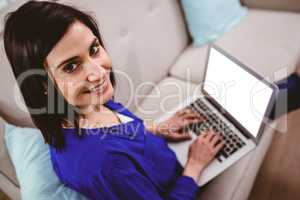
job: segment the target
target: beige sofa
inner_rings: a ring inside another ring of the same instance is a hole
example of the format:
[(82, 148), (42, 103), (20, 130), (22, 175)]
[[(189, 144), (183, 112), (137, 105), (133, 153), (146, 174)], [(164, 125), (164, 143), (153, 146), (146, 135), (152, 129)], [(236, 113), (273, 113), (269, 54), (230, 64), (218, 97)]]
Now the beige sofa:
[[(118, 77), (117, 85), (117, 100), (122, 102), (139, 116), (145, 119), (156, 119), (165, 113), (159, 105), (164, 101), (164, 108), (170, 110), (190, 95), (189, 91), (202, 81), (207, 51), (207, 46), (196, 48), (191, 45), (191, 41), (179, 0), (149, 0), (145, 1), (135, 0), (120, 1), (114, 0), (102, 0), (72, 1), (64, 1), (93, 12), (97, 19), (106, 45)], [(248, 14), (241, 23), (216, 41), (218, 45), (256, 71), (272, 81), (278, 80), (292, 72), (300, 52), (300, 28), (299, 24), (300, 14), (293, 12), (286, 12), (281, 9), (300, 11), (300, 3), (296, 0), (245, 0), (245, 5), (251, 7)], [(257, 173), (273, 136), (275, 121), (265, 132), (259, 145), (256, 149), (201, 189), (200, 199), (211, 200), (247, 200)], [(1, 33), (0, 64), (0, 113), (8, 122), (22, 126), (34, 126), (28, 114), (20, 108), (15, 97), (21, 96), (14, 93), (15, 80), (5, 55), (3, 47), (2, 35)], [(3, 134), (1, 130), (0, 139), (0, 188), (12, 199), (21, 199), (17, 180), (3, 141)], [(17, 0), (8, 10), (14, 9), (26, 0)], [(3, 17), (1, 17), (0, 33), (3, 27)], [(2, 16), (7, 10), (2, 10)], [(277, 9), (271, 11), (267, 8)], [(127, 75), (131, 78), (129, 82)]]

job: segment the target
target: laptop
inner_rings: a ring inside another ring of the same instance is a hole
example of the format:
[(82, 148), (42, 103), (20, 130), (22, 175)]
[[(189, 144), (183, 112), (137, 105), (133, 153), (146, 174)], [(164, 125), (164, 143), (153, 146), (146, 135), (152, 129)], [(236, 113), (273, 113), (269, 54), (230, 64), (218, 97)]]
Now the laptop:
[(181, 142), (168, 144), (175, 153), (180, 163), (184, 166), (187, 160), (189, 146), (198, 135), (202, 132), (211, 128), (217, 133), (222, 135), (225, 145), (210, 164), (203, 172), (198, 183), (199, 186), (203, 186), (226, 169), (236, 162), (255, 148), (258, 144), (261, 137), (273, 104), (278, 92), (277, 86), (271, 83), (227, 53), (219, 47), (215, 45), (210, 45), (206, 65), (206, 70), (203, 82), (200, 86), (197, 93), (188, 98), (174, 109), (157, 120), (157, 122), (163, 121), (172, 115), (177, 111), (184, 108), (189, 108), (198, 113), (204, 118), (203, 122), (185, 127), (192, 136), (192, 140)]

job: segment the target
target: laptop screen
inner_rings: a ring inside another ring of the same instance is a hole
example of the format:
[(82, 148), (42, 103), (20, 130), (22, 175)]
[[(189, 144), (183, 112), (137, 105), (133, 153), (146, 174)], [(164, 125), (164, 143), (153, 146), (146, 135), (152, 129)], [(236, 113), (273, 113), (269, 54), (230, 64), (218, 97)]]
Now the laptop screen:
[(207, 93), (224, 109), (250, 133), (255, 137), (258, 135), (260, 127), (263, 121), (265, 113), (272, 96), (273, 89), (268, 85), (224, 55), (213, 47), (211, 47), (207, 65), (206, 74), (204, 81), (203, 90)]

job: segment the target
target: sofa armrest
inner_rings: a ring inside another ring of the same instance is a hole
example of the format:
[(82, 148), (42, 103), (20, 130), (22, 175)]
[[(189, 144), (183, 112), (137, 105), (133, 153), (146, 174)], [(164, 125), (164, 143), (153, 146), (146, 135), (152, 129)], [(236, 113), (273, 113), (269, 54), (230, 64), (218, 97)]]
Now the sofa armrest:
[(250, 8), (267, 9), (277, 10), (286, 11), (300, 12), (300, 1), (298, 0), (241, 0), (242, 4)]

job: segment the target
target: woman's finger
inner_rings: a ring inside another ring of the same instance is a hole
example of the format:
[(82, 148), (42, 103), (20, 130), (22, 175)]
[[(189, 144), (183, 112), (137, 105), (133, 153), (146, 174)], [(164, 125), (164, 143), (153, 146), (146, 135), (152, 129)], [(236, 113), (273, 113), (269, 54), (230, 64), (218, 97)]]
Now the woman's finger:
[(199, 135), (199, 137), (206, 138), (208, 136), (208, 132), (204, 131)]
[(219, 152), (223, 147), (225, 143), (226, 142), (222, 141), (221, 142), (217, 144), (214, 148), (214, 152), (215, 154)]
[(218, 143), (216, 142), (219, 142), (220, 138), (220, 135), (219, 134), (215, 134), (211, 141), (210, 141), (213, 146), (214, 146)]
[(188, 114), (194, 112), (189, 108), (184, 108), (176, 112), (176, 115), (181, 116), (185, 114)]
[(185, 113), (185, 109), (180, 109), (182, 110), (178, 110), (175, 114), (176, 116), (180, 116), (184, 114)]
[(211, 131), (211, 130), (210, 128), (207, 132), (207, 135), (206, 140), (210, 142), (215, 135), (215, 133)]
[(201, 116), (195, 113), (186, 113), (180, 116), (182, 118), (192, 118), (203, 119)]
[(184, 127), (194, 123), (198, 123), (202, 121), (201, 120), (196, 118), (191, 118), (193, 119), (183, 119), (180, 124), (181, 124), (182, 127)]

